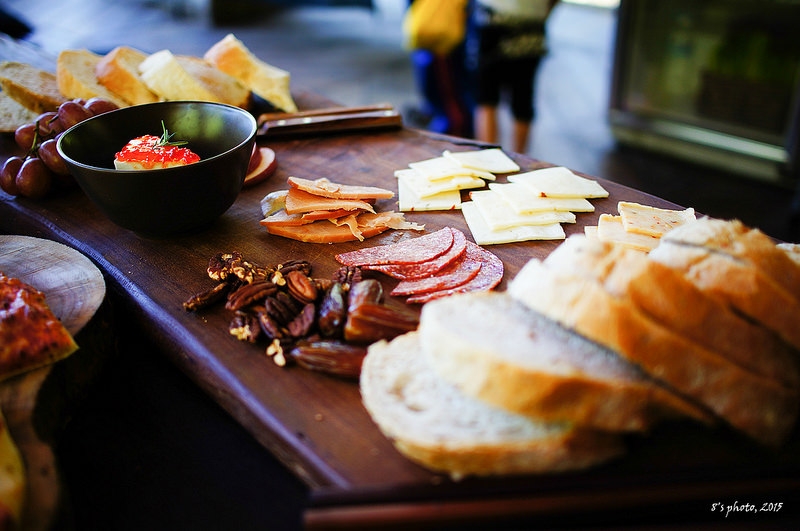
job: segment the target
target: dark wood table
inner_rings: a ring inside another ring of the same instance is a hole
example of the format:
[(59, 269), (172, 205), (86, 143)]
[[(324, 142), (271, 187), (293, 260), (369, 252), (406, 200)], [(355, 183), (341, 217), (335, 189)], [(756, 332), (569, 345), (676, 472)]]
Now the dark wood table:
[[(243, 191), (233, 206), (210, 229), (170, 238), (144, 238), (113, 224), (77, 189), (60, 196), (34, 201), (0, 194), (0, 233), (45, 237), (73, 247), (91, 259), (105, 275), (110, 297), (122, 308), (126, 326), (135, 328), (181, 371), (308, 486), (310, 495), (304, 521), (309, 528), (353, 528), (389, 524), (441, 527), (447, 524), (525, 522), (547, 523), (621, 521), (639, 521), (681, 515), (690, 521), (722, 523), (726, 518), (712, 511), (712, 503), (785, 503), (783, 514), (758, 515), (757, 522), (772, 522), (797, 510), (800, 499), (800, 449), (797, 435), (781, 450), (766, 451), (722, 429), (712, 431), (682, 424), (662, 426), (647, 436), (630, 439), (630, 453), (617, 461), (589, 471), (553, 476), (532, 476), (454, 481), (430, 472), (404, 459), (378, 430), (362, 406), (357, 384), (297, 368), (279, 368), (264, 355), (264, 348), (235, 340), (227, 331), (230, 314), (220, 307), (199, 313), (186, 313), (181, 304), (191, 295), (211, 286), (204, 270), (210, 257), (220, 251), (239, 251), (253, 261), (266, 265), (296, 258), (310, 260), (316, 276), (327, 277), (339, 266), (332, 257), (337, 252), (397, 241), (414, 235), (395, 230), (363, 242), (330, 245), (306, 244), (271, 236), (260, 226), (260, 199), (271, 191), (285, 188), (289, 175), (396, 188), (393, 172), (411, 162), (440, 155), (443, 150), (476, 149), (470, 141), (406, 129), (269, 140), (279, 159), (279, 170), (267, 181)], [(617, 202), (625, 199), (669, 208), (676, 205), (609, 181), (600, 181), (611, 192), (608, 199), (594, 200), (595, 213), (578, 215), (578, 223), (566, 226), (568, 234), (581, 232), (604, 212), (615, 213)], [(544, 258), (559, 242), (528, 242), (490, 247), (503, 261), (507, 270), (500, 290), (531, 257)], [(448, 225), (469, 233), (460, 212), (410, 213), (407, 218), (425, 224), (429, 232)], [(331, 103), (311, 93), (296, 93), (300, 108), (327, 106)], [(549, 165), (520, 155), (512, 156), (526, 170)], [(6, 156), (17, 151), (10, 137), (0, 138), (0, 152)], [(379, 206), (397, 208), (391, 201)]]

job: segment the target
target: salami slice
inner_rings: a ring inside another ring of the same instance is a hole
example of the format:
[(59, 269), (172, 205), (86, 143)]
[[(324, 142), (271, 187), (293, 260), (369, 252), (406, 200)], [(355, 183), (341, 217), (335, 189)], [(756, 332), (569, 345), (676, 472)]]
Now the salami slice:
[(446, 227), (432, 233), (422, 236), (392, 244), (371, 247), (336, 255), (336, 260), (343, 265), (352, 267), (385, 264), (411, 264), (429, 261), (447, 252), (453, 244), (454, 236), (452, 229)]
[(467, 252), (476, 252), (480, 258), (481, 263), (481, 267), (477, 275), (471, 280), (459, 286), (452, 288), (439, 290), (409, 297), (405, 302), (410, 303), (422, 304), (432, 300), (460, 293), (464, 293), (478, 291), (487, 291), (492, 289), (498, 285), (502, 279), (504, 272), (504, 267), (502, 262), (497, 256), (490, 252), (471, 242), (467, 243)]
[(422, 279), (436, 274), (454, 262), (463, 258), (465, 254), (467, 241), (466, 237), (463, 232), (452, 228), (453, 234), (453, 243), (448, 251), (432, 260), (418, 263), (408, 264), (391, 264), (369, 265), (364, 267), (366, 269), (378, 271), (400, 280), (409, 280)]
[(455, 261), (434, 275), (412, 280), (404, 280), (397, 284), (390, 294), (394, 296), (400, 296), (419, 295), (436, 291), (451, 289), (471, 281), (478, 273), (482, 265), (480, 260), (473, 251), (467, 251), (461, 258)]

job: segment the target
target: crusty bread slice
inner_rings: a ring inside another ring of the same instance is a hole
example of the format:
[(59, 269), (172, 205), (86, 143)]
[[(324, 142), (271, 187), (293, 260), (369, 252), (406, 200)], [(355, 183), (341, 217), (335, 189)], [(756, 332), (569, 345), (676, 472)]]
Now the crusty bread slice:
[(797, 356), (777, 335), (734, 312), (727, 304), (703, 292), (679, 271), (649, 258), (647, 254), (630, 250), (620, 245), (591, 240), (582, 235), (573, 235), (548, 256), (545, 262), (549, 267), (597, 280), (613, 295), (620, 298), (628, 297), (633, 304), (657, 322), (723, 356), (751, 372), (794, 388), (800, 386), (800, 375)]
[(680, 271), (701, 290), (723, 301), (754, 321), (778, 334), (783, 340), (796, 349), (800, 349), (800, 301), (771, 277), (764, 273), (761, 268), (727, 253), (715, 251), (705, 247), (685, 244), (666, 239), (649, 254), (651, 259)]
[(635, 366), (612, 352), (565, 329), (555, 322), (528, 308), (504, 293), (490, 292), (446, 297), (423, 306), (419, 327), (420, 343), (435, 370), (465, 393), (499, 407), (543, 421), (568, 422), (608, 431), (644, 431), (664, 418), (686, 416), (708, 420), (709, 415), (686, 400), (667, 390)]
[(60, 104), (68, 99), (59, 90), (56, 75), (28, 64), (10, 61), (0, 62), (0, 86), (3, 92), (26, 108), (37, 114), (57, 110)]
[(148, 88), (164, 100), (193, 100), (217, 102), (247, 108), (250, 103), (250, 90), (233, 77), (223, 72), (204, 60), (196, 57), (172, 54), (169, 50), (161, 50), (148, 56), (138, 67), (141, 78)]
[(517, 300), (585, 336), (617, 352), (681, 393), (698, 401), (730, 424), (756, 440), (769, 445), (778, 445), (787, 438), (795, 423), (798, 412), (798, 393), (766, 378), (750, 373), (728, 360), (662, 325), (638, 309), (628, 297), (615, 297), (595, 280), (547, 266), (535, 258), (526, 264), (509, 284), (508, 292)]
[(56, 74), (59, 91), (69, 99), (80, 98), (87, 99), (98, 97), (111, 101), (121, 108), (129, 105), (124, 99), (98, 82), (96, 75), (96, 67), (102, 56), (85, 49), (76, 49), (74, 50), (64, 50), (60, 52), (57, 59)]
[(27, 108), (9, 96), (4, 92), (0, 91), (0, 131), (5, 133), (14, 132), (18, 127), (27, 123), (31, 123), (35, 121), (38, 115), (37, 113)]
[(664, 237), (666, 242), (703, 247), (711, 251), (723, 253), (743, 261), (759, 269), (762, 273), (784, 289), (793, 297), (800, 300), (800, 266), (788, 256), (786, 252), (777, 247), (776, 242), (758, 229), (749, 227), (738, 220), (724, 220), (705, 217), (686, 225), (677, 228)]
[(95, 69), (97, 80), (108, 89), (121, 97), (130, 105), (134, 105), (157, 102), (160, 98), (150, 90), (140, 77), (138, 67), (148, 57), (144, 52), (128, 46), (118, 46), (102, 57), (98, 62)]
[(611, 459), (623, 453), (624, 448), (619, 438), (612, 434), (573, 427), (565, 424), (544, 424), (488, 405), (464, 394), (441, 378), (428, 364), (421, 352), (418, 333), (412, 332), (399, 336), (390, 342), (382, 341), (370, 346), (362, 367), (360, 389), (364, 406), (379, 428), (406, 457), (432, 470), (447, 473), (456, 479), (469, 475), (479, 476), (522, 473), (547, 473), (586, 468)]
[(260, 60), (238, 39), (233, 34), (229, 34), (213, 45), (205, 54), (204, 59), (222, 71), (237, 79), (251, 91), (285, 112), (297, 112), (297, 107), (290, 92), (290, 73)]

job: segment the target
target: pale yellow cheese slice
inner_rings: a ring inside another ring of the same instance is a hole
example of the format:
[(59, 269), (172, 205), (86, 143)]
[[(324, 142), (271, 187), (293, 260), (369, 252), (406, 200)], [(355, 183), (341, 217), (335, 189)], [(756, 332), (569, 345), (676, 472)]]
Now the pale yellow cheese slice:
[(449, 190), (423, 198), (416, 194), (408, 185), (404, 179), (398, 179), (398, 206), (400, 211), (405, 212), (437, 211), (446, 210), (456, 210), (461, 208), (461, 194), (459, 190)]
[(488, 245), (539, 240), (565, 240), (565, 233), (561, 224), (557, 223), (546, 225), (531, 225), (521, 226), (500, 230), (492, 230), (486, 223), (474, 202), (463, 202), (461, 211), (470, 230), (475, 243), (479, 245)]
[(454, 161), (443, 156), (410, 163), (409, 167), (415, 170), (427, 179), (431, 181), (447, 180), (456, 177), (466, 176), (479, 178), (491, 181), (496, 179), (495, 175), (489, 172), (462, 166)]
[(617, 205), (624, 229), (629, 232), (659, 237), (672, 229), (691, 221), (696, 221), (696, 215), (693, 208), (678, 210), (662, 209), (636, 203), (620, 201)]
[(627, 247), (641, 251), (648, 252), (658, 246), (660, 238), (648, 235), (633, 233), (625, 230), (623, 226), (621, 216), (616, 216), (609, 214), (601, 214), (597, 227), (597, 238), (602, 241), (624, 245)]
[(548, 211), (573, 212), (579, 213), (584, 212), (594, 212), (595, 208), (586, 198), (560, 198), (542, 197), (524, 184), (516, 183), (501, 184), (497, 183), (489, 183), (489, 189), (502, 195), (502, 196), (517, 214), (529, 214)]
[(547, 225), (555, 223), (573, 223), (577, 220), (575, 214), (571, 212), (548, 211), (526, 214), (519, 214), (513, 210), (501, 194), (492, 190), (479, 190), (470, 193), (470, 198), (476, 205), (484, 220), (491, 230), (495, 231), (528, 225)]
[(541, 196), (556, 198), (570, 198), (574, 197), (591, 198), (605, 198), (610, 194), (596, 181), (579, 176), (564, 167), (551, 167), (532, 171), (520, 174), (509, 176), (509, 181), (516, 183), (522, 183), (530, 187)]
[(595, 224), (594, 226), (585, 226), (584, 228), (584, 232), (585, 236), (589, 239), (595, 240), (599, 240), (598, 233), (598, 228)]
[(511, 173), (519, 171), (520, 167), (504, 152), (499, 148), (491, 148), (478, 150), (454, 152), (446, 150), (442, 153), (444, 157), (466, 168), (470, 168), (495, 174), (498, 173)]
[(485, 186), (485, 180), (476, 177), (466, 176), (460, 176), (433, 181), (429, 180), (414, 169), (396, 170), (395, 175), (399, 181), (401, 180), (420, 198), (427, 198), (448, 191), (481, 188)]

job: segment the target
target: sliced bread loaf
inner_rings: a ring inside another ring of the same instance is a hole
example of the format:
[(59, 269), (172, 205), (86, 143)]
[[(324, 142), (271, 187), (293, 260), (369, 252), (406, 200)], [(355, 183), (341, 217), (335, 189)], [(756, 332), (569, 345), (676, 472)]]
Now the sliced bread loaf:
[(13, 132), (20, 126), (25, 124), (34, 122), (38, 114), (25, 107), (15, 100), (10, 97), (4, 92), (0, 91), (0, 132), (8, 133)]
[(88, 99), (98, 97), (111, 101), (121, 108), (129, 105), (124, 99), (98, 82), (96, 75), (96, 67), (102, 56), (85, 49), (77, 50), (64, 50), (59, 53), (57, 60), (57, 67), (56, 74), (59, 91), (69, 99), (78, 98)]
[(643, 431), (664, 418), (686, 416), (701, 419), (709, 417), (699, 408), (664, 388), (634, 365), (612, 352), (575, 334), (503, 293), (490, 292), (449, 297), (428, 303), (423, 307), (419, 328), (420, 344), (431, 364), (440, 375), (467, 394), (502, 408), (545, 421), (566, 422), (609, 431)]
[(172, 54), (169, 50), (162, 50), (149, 55), (139, 66), (139, 72), (142, 80), (150, 90), (165, 100), (193, 100), (217, 102), (247, 108), (250, 103), (250, 90), (233, 77), (223, 72), (204, 60), (196, 57)]
[(527, 263), (509, 285), (509, 293), (519, 301), (585, 336), (615, 351), (679, 392), (698, 401), (733, 426), (762, 443), (776, 445), (784, 441), (794, 426), (798, 411), (798, 393), (774, 381), (751, 373), (716, 353), (666, 327), (638, 309), (629, 297), (613, 295), (595, 280), (553, 267), (535, 259)]
[(160, 98), (152, 92), (142, 80), (139, 74), (139, 65), (148, 57), (144, 52), (128, 46), (118, 46), (102, 57), (98, 62), (95, 69), (97, 80), (108, 89), (121, 97), (129, 104), (133, 105), (157, 102)]
[(26, 108), (37, 114), (58, 109), (59, 105), (68, 99), (59, 90), (57, 79), (56, 75), (24, 63), (5, 61), (0, 64), (0, 87), (5, 94)]
[(797, 355), (777, 335), (734, 312), (727, 304), (701, 290), (678, 270), (651, 259), (646, 254), (628, 249), (623, 246), (589, 239), (581, 235), (574, 235), (567, 240), (548, 256), (546, 263), (549, 267), (598, 280), (614, 297), (626, 297), (640, 310), (666, 327), (725, 357), (750, 372), (773, 380), (795, 389), (800, 383)]
[(260, 60), (238, 39), (231, 33), (208, 49), (203, 58), (222, 71), (235, 78), (256, 94), (285, 112), (296, 112), (297, 108), (290, 91), (290, 73)]
[(370, 346), (362, 367), (360, 386), (364, 406), (379, 428), (406, 457), (430, 469), (450, 474), (455, 479), (470, 475), (484, 475), (527, 473), (545, 473), (586, 468), (614, 458), (624, 451), (620, 439), (612, 434), (578, 428), (563, 424), (546, 424), (490, 406), (464, 394), (441, 378), (429, 365), (421, 352), (418, 333), (412, 331), (389, 342), (381, 341)]

